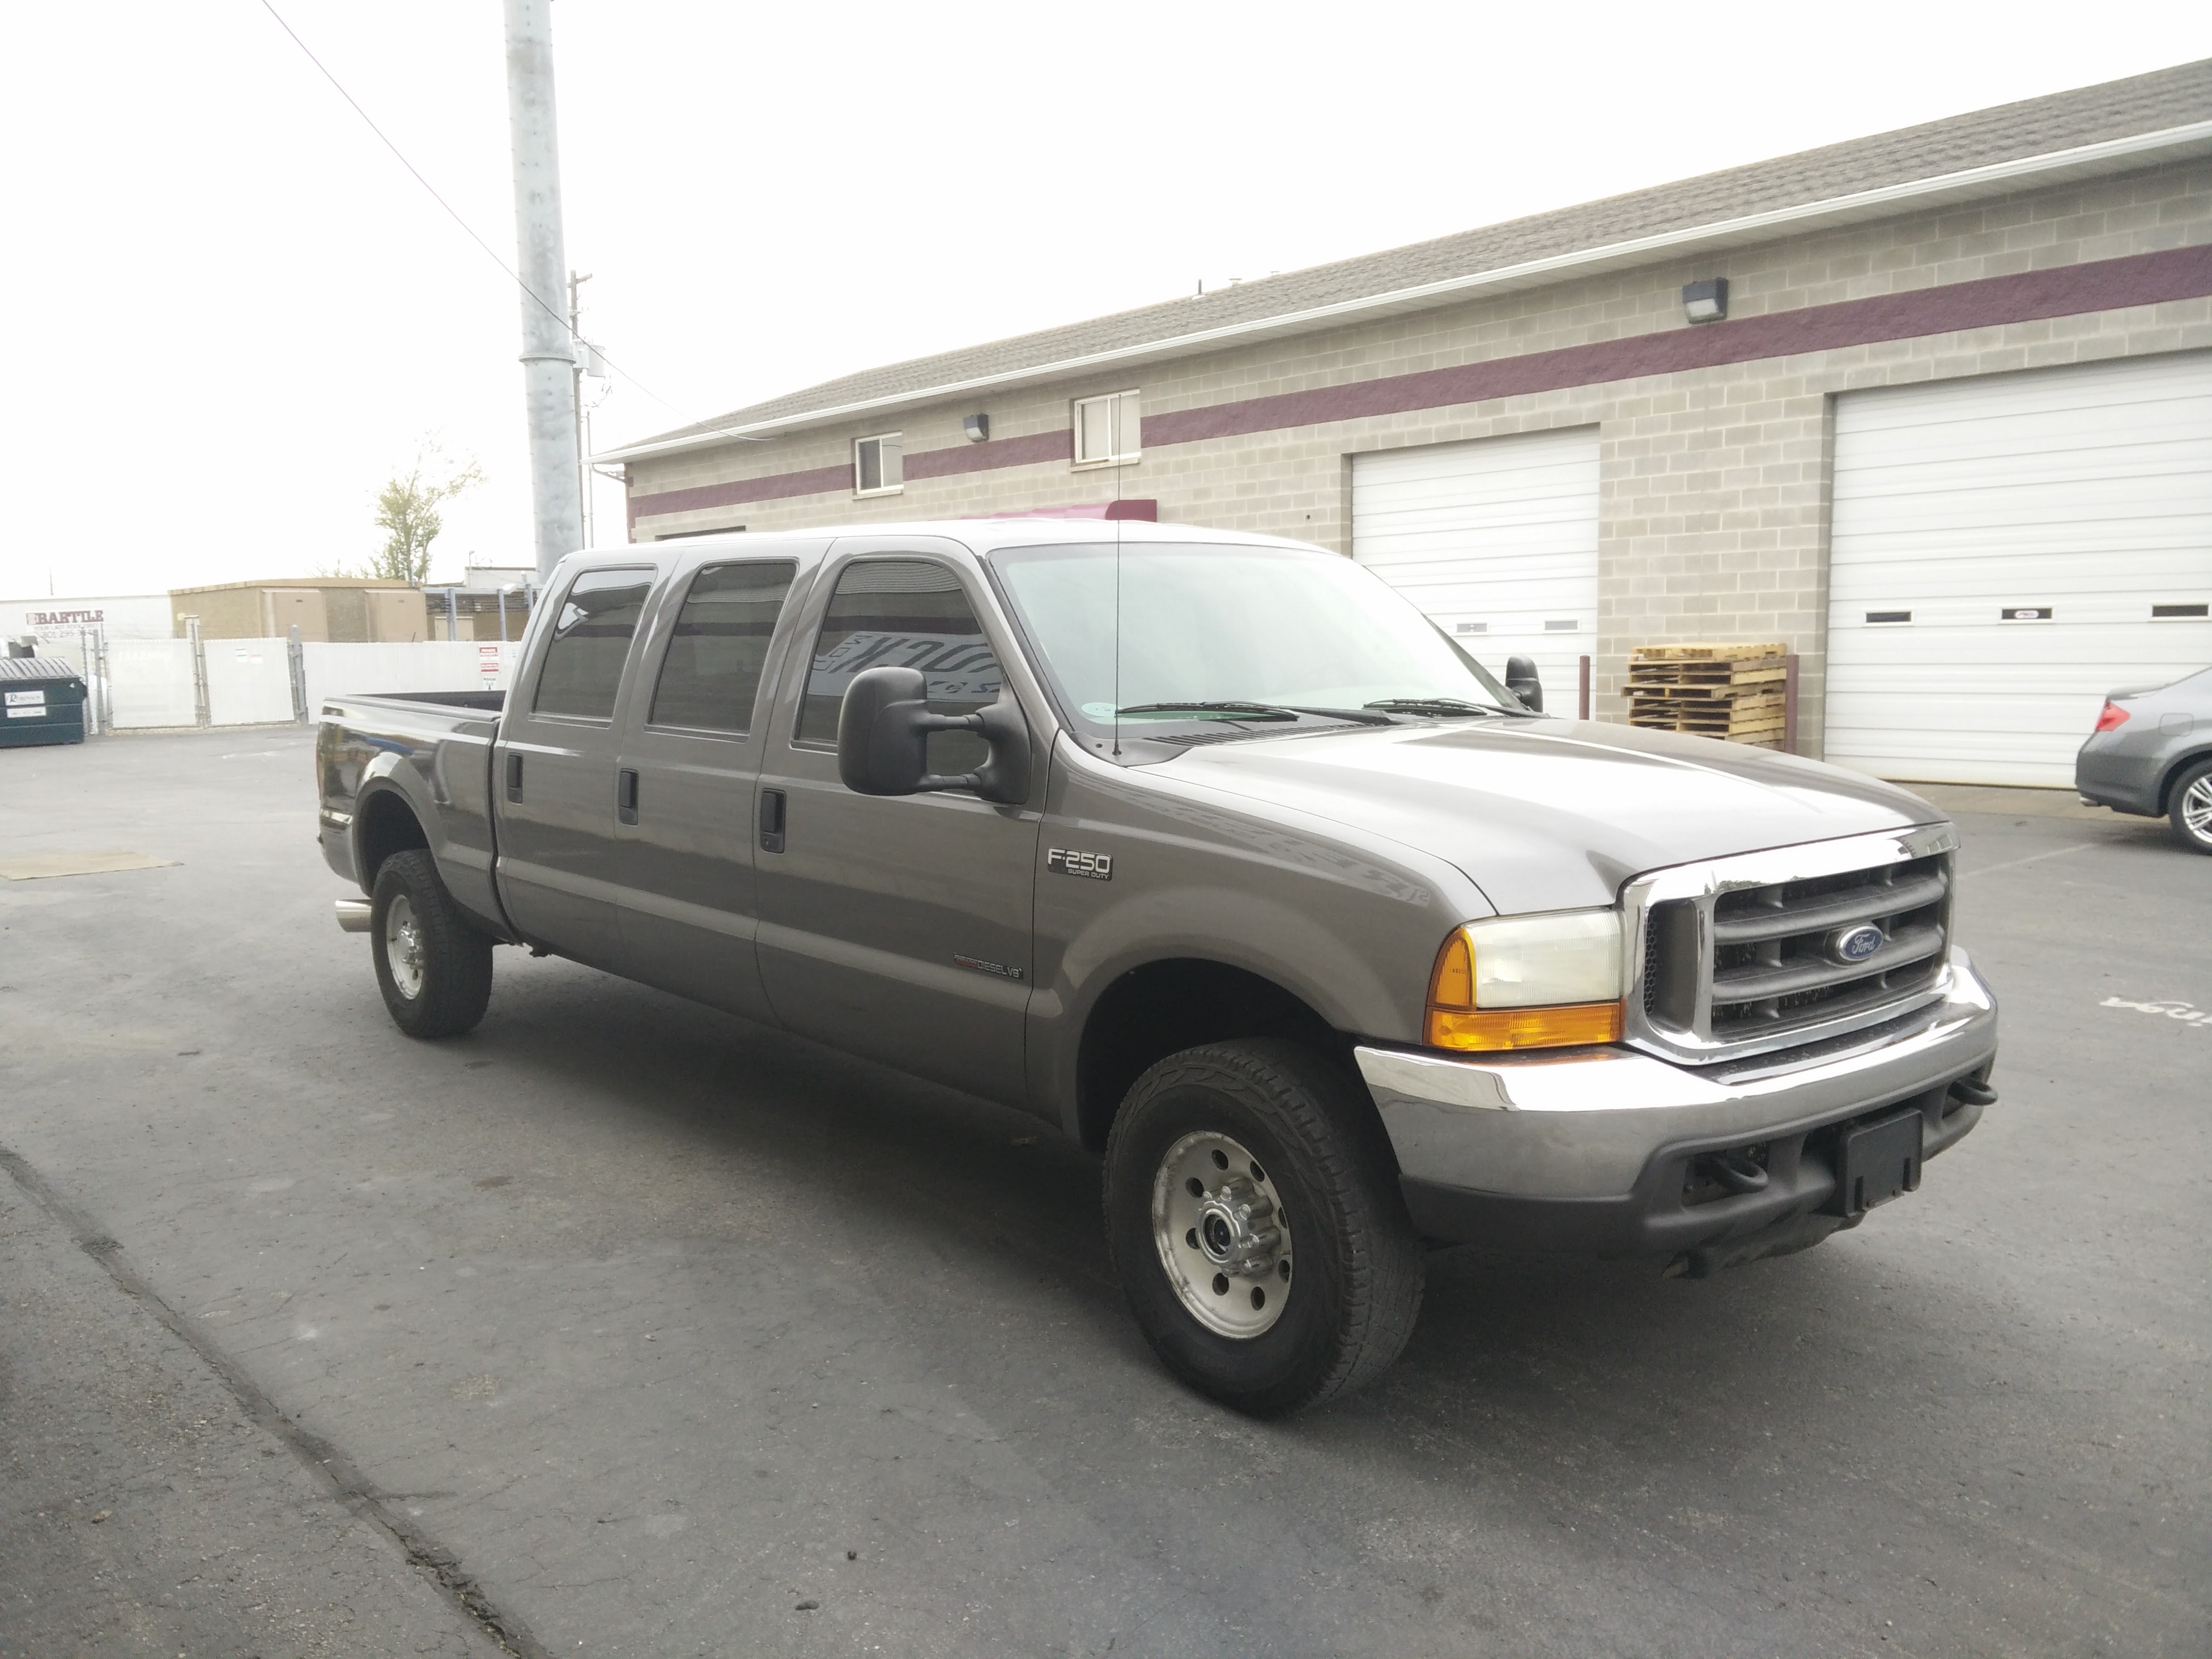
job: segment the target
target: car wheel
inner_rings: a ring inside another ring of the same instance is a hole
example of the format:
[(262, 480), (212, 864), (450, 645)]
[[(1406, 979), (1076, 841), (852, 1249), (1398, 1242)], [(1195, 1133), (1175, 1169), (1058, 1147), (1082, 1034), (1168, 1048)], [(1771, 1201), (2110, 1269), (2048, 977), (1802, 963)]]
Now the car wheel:
[(2182, 845), (2199, 853), (2212, 854), (2212, 759), (2198, 763), (2183, 772), (2173, 782), (2170, 797), (2169, 817), (2173, 836)]
[(1412, 1332), (1422, 1296), (1424, 1261), (1379, 1123), (1351, 1081), (1309, 1050), (1268, 1039), (1186, 1049), (1153, 1066), (1132, 1088), (1113, 1127), (1107, 1153), (1105, 1203), (1110, 1252), (1139, 1326), (1167, 1369), (1200, 1391), (1254, 1416), (1285, 1416), (1359, 1387), (1389, 1366)]
[(370, 933), (375, 971), (384, 1000), (395, 1023), (410, 1036), (423, 1038), (451, 1036), (471, 1030), (481, 1021), (488, 1004), (492, 978), (492, 939), (466, 921), (443, 885), (429, 854), (418, 850), (399, 853), (386, 860), (378, 872), (372, 902)]

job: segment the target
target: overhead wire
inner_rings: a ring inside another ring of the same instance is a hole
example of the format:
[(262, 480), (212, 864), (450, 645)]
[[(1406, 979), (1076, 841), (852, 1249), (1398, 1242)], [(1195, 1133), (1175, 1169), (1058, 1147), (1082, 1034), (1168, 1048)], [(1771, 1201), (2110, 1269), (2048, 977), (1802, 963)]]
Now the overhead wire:
[[(562, 313), (504, 260), (408, 158), (277, 10), (270, 0), (260, 2), (283, 30), (405, 169), (485, 254), (528, 297), (548, 313), (578, 345), (584, 343), (582, 336)], [(699, 425), (701, 418), (686, 412), (660, 396), (600, 349), (600, 360), (635, 388), (687, 423)]]

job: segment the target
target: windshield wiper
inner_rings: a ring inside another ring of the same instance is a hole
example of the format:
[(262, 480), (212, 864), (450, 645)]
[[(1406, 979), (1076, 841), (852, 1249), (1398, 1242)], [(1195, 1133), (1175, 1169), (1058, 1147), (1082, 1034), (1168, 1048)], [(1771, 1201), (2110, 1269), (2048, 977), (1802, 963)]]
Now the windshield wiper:
[(1363, 704), (1364, 709), (1413, 714), (1457, 715), (1489, 715), (1512, 712), (1504, 709), (1452, 698), (1426, 698), (1410, 697), (1378, 700)]
[(1240, 718), (1280, 720), (1298, 719), (1299, 711), (1257, 702), (1231, 700), (1153, 702), (1121, 707), (1115, 712), (1119, 714), (1188, 713), (1226, 714)]

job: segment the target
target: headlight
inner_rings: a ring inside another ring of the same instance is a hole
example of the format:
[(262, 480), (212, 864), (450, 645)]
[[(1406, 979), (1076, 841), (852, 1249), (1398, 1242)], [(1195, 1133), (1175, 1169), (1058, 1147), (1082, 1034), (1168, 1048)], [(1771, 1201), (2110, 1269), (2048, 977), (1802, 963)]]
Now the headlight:
[(1622, 1034), (1622, 959), (1620, 914), (1607, 908), (1491, 919), (1458, 927), (1443, 944), (1432, 972), (1424, 1039), (1431, 1047), (1467, 1050), (1495, 1050), (1616, 1042)]

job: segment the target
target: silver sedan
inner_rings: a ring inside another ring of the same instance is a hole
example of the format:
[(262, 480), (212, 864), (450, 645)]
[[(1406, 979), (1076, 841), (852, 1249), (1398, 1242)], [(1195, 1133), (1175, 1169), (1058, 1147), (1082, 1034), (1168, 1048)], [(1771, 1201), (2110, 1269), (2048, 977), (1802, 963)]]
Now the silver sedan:
[(2212, 668), (2162, 687), (2113, 691), (2105, 703), (2094, 732), (2078, 752), (2075, 773), (2076, 791), (2085, 802), (2142, 816), (2168, 816), (2175, 839), (2193, 851), (2212, 855)]

